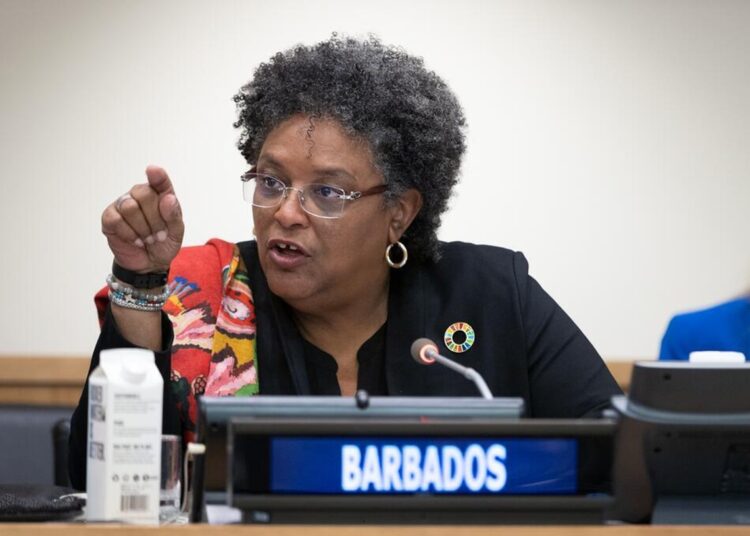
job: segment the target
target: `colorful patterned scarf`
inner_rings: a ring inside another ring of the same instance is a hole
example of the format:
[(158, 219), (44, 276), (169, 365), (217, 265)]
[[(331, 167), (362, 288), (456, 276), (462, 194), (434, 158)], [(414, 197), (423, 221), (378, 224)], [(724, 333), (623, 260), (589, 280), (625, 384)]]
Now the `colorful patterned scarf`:
[[(172, 322), (173, 329), (171, 385), (178, 404), (186, 440), (193, 440), (197, 414), (196, 397), (203, 394), (215, 396), (247, 396), (257, 394), (259, 389), (256, 356), (256, 328), (255, 311), (246, 266), (236, 245), (213, 238), (204, 246), (183, 248), (170, 266), (169, 282), (174, 290), (163, 310)], [(107, 289), (103, 288), (95, 297), (100, 323), (104, 322), (104, 316), (108, 302)]]

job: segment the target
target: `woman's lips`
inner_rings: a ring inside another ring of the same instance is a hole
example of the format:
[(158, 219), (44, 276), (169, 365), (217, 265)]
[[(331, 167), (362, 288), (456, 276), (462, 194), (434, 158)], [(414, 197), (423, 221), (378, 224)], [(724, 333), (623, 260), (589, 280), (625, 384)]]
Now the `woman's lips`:
[(273, 239), (268, 242), (268, 256), (271, 261), (280, 268), (284, 270), (291, 270), (305, 263), (310, 258), (305, 249), (295, 242), (277, 239)]

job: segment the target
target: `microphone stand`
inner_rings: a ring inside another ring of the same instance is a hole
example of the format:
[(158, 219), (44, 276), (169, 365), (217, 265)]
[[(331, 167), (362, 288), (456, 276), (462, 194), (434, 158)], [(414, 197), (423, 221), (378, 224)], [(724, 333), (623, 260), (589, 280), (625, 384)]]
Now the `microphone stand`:
[(475, 370), (469, 367), (465, 367), (441, 355), (431, 348), (427, 348), (424, 353), (432, 359), (444, 366), (460, 374), (467, 379), (473, 382), (481, 394), (484, 399), (493, 399), (491, 392), (482, 376)]

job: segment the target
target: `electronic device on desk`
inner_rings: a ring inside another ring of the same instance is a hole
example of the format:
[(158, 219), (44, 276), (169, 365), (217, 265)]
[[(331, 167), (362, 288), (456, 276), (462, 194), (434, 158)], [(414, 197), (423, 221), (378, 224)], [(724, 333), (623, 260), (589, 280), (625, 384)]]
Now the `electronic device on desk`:
[(574, 421), (536, 420), (464, 422), (453, 420), (406, 423), (396, 420), (342, 421), (283, 419), (274, 423), (252, 419), (233, 419), (229, 428), (229, 504), (242, 510), (246, 522), (313, 523), (446, 523), (569, 524), (602, 523), (612, 502), (608, 484), (611, 465), (607, 462), (615, 425), (612, 421)]
[(616, 502), (613, 517), (630, 522), (651, 522), (657, 524), (750, 524), (750, 363), (700, 363), (659, 361), (635, 363), (628, 397), (613, 397), (613, 404), (621, 419), (616, 442), (614, 475)]
[(479, 419), (484, 421), (517, 420), (524, 414), (524, 404), (521, 398), (497, 398), (491, 399), (455, 397), (369, 397), (365, 391), (359, 391), (355, 397), (321, 396), (200, 397), (198, 401), (198, 424), (196, 440), (206, 446), (206, 455), (196, 459), (193, 469), (193, 492), (191, 504), (191, 519), (196, 522), (206, 520), (202, 510), (205, 503), (221, 504), (227, 502), (227, 479), (228, 475), (227, 452), (230, 445), (227, 441), (227, 431), (232, 419), (253, 419), (269, 423), (277, 423), (280, 419), (321, 420), (338, 423), (342, 421), (369, 421), (377, 419), (390, 419), (415, 424), (424, 421), (438, 421), (448, 419), (456, 419), (468, 422)]
[[(366, 408), (359, 407), (354, 400), (340, 397), (252, 397), (230, 407), (225, 399), (202, 399), (203, 439), (208, 442), (204, 471), (207, 483), (218, 475), (209, 474), (223, 464), (220, 477), (228, 489), (229, 504), (242, 510), (246, 522), (355, 523), (601, 523), (612, 502), (610, 480), (612, 444), (616, 423), (611, 420), (520, 420), (522, 402), (518, 399), (400, 398), (372, 398)], [(198, 501), (194, 500), (193, 519), (200, 520), (195, 508)], [(221, 421), (224, 430), (209, 423)], [(223, 419), (217, 418), (225, 404)], [(212, 460), (212, 454), (224, 460)]]

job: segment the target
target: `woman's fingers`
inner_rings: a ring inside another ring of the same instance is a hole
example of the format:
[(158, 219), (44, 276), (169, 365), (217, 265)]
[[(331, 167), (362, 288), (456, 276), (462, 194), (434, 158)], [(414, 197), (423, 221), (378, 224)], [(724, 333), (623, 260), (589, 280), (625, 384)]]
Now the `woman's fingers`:
[(120, 241), (125, 244), (135, 244), (139, 237), (138, 233), (125, 221), (117, 207), (118, 204), (122, 204), (123, 200), (119, 199), (114, 203), (110, 204), (103, 213), (101, 218), (102, 232), (110, 240), (114, 239)]
[(144, 241), (149, 245), (155, 242), (163, 242), (169, 237), (174, 241), (181, 243), (184, 232), (180, 208), (170, 178), (163, 168), (156, 166), (147, 166), (146, 173), (148, 183), (139, 185), (132, 188), (130, 193), (138, 202), (151, 231), (149, 236), (144, 237)]
[(102, 216), (102, 232), (106, 235), (110, 248), (121, 266), (138, 271), (166, 271), (180, 249), (184, 233), (184, 227), (180, 206), (169, 178), (163, 169), (155, 166), (149, 166), (146, 171), (148, 182), (136, 185), (106, 208)]
[(149, 165), (146, 169), (146, 174), (149, 186), (155, 190), (160, 195), (171, 193), (174, 194), (174, 190), (170, 178), (164, 169), (158, 166)]
[(154, 263), (144, 245), (137, 245), (142, 240), (133, 228), (125, 221), (117, 206), (125, 202), (126, 198), (120, 198), (105, 209), (102, 215), (102, 232), (106, 237), (110, 248), (118, 264), (128, 269), (139, 271), (143, 270), (150, 271)]
[(181, 244), (184, 234), (184, 224), (180, 205), (174, 193), (169, 193), (160, 197), (159, 204), (159, 210), (160, 216), (166, 224), (168, 238), (173, 241)]
[(138, 204), (141, 213), (148, 227), (148, 235), (141, 237), (145, 243), (151, 245), (158, 241), (165, 241), (167, 234), (166, 223), (160, 214), (159, 207), (159, 196), (155, 190), (148, 184), (139, 184), (130, 189), (130, 195)]
[(134, 185), (127, 194), (122, 196), (115, 202), (115, 206), (129, 226), (138, 234), (137, 243), (139, 247), (143, 244), (150, 245), (164, 241), (169, 237), (176, 241), (181, 242), (184, 231), (179, 203), (172, 190), (164, 194), (159, 194), (150, 183)]
[(138, 236), (133, 243), (139, 247), (143, 247), (146, 243), (153, 244), (154, 240), (152, 236), (151, 228), (142, 208), (139, 201), (133, 195), (134, 187), (129, 193), (119, 198), (115, 204), (116, 209), (122, 218)]

